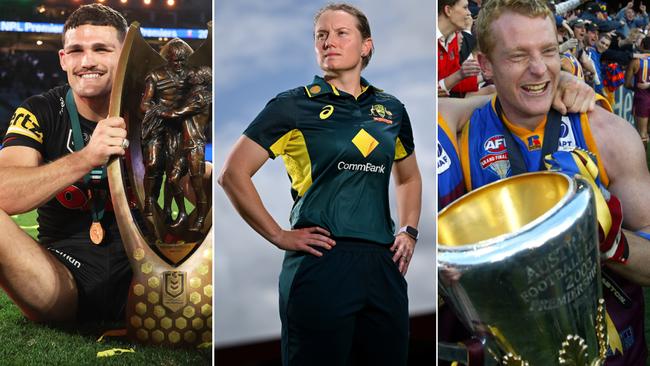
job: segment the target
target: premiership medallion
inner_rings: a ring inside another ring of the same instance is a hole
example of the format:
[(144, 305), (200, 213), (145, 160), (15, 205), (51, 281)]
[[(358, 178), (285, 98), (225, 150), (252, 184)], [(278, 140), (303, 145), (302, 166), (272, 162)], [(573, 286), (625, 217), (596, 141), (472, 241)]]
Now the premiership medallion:
[[(130, 26), (125, 40), (112, 90), (109, 115), (125, 118), (129, 143), (125, 159), (115, 159), (108, 164), (108, 175), (113, 206), (123, 242), (133, 270), (133, 276), (127, 303), (127, 336), (142, 343), (178, 347), (195, 347), (212, 341), (212, 258), (213, 238), (211, 214), (211, 176), (206, 173), (205, 150), (207, 132), (212, 116), (211, 24), (209, 24), (207, 38), (196, 51), (181, 39), (173, 39), (156, 52), (143, 40), (138, 23)], [(129, 183), (128, 191), (132, 192), (143, 220), (136, 220), (130, 208), (125, 181)], [(180, 183), (188, 180), (188, 186)]]
[(98, 245), (102, 243), (105, 235), (105, 231), (102, 226), (100, 222), (93, 222), (90, 227), (89, 233), (91, 241), (93, 244)]

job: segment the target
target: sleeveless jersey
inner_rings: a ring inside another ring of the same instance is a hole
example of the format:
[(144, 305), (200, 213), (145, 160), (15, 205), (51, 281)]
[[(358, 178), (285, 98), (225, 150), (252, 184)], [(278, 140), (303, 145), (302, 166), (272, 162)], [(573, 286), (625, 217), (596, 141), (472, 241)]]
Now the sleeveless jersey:
[[(504, 125), (496, 114), (495, 105), (496, 97), (492, 102), (475, 111), (463, 130), (460, 151), (464, 177), (467, 189), (471, 190), (501, 179), (511, 176), (510, 166), (504, 136)], [(606, 185), (610, 183), (599, 158), (595, 142), (591, 136), (587, 115), (570, 114), (562, 117), (558, 150), (569, 150), (578, 147), (591, 151), (597, 156), (602, 183)], [(514, 125), (508, 121), (504, 121), (512, 133), (525, 162), (528, 171), (539, 171), (546, 119), (533, 131)]]
[(649, 82), (650, 80), (650, 56), (645, 56), (647, 57), (640, 58), (639, 61), (639, 69), (635, 75), (635, 84), (637, 84), (643, 82)]
[(440, 210), (465, 193), (465, 188), (462, 173), (460, 160), (458, 154), (458, 150), (455, 131), (450, 131), (445, 121), (439, 113), (438, 115), (438, 130), (437, 153), (437, 166), (436, 166), (438, 189), (438, 210)]
[[(530, 172), (539, 170), (546, 118), (533, 132), (515, 125), (506, 120), (502, 123), (496, 113), (495, 98), (492, 102), (476, 110), (463, 130), (460, 151), (464, 177), (468, 191), (496, 181), (511, 176), (510, 166), (504, 138), (504, 124), (509, 128)], [(641, 287), (618, 276), (603, 266), (603, 273), (611, 279), (611, 286), (603, 286), (603, 295), (608, 313), (617, 329), (622, 344), (610, 346), (606, 366), (641, 365), (647, 356), (644, 331), (644, 299)], [(608, 186), (609, 179), (605, 171), (589, 126), (589, 122), (586, 114), (570, 114), (561, 118), (562, 123), (558, 145), (558, 150), (569, 150), (575, 147), (586, 149), (596, 156), (602, 184)]]

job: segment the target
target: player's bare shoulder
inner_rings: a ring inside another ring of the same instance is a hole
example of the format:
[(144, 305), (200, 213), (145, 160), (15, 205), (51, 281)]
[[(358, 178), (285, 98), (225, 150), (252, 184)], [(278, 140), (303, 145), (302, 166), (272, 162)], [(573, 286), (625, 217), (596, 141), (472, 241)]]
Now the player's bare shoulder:
[(644, 156), (644, 150), (639, 136), (637, 132), (629, 122), (597, 105), (592, 112), (588, 112), (589, 125), (604, 166), (610, 177), (618, 175), (621, 171), (626, 169)]

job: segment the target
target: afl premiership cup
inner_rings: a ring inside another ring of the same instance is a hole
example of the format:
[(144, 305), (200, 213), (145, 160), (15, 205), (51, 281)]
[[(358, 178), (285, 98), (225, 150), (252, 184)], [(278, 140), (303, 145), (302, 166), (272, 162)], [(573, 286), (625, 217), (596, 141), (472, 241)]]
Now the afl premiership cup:
[(519, 175), (487, 185), (464, 196), (440, 212), (438, 220), (438, 247), (437, 252), (439, 288), (444, 301), (450, 304), (463, 323), (483, 344), (490, 364), (543, 366), (554, 365), (602, 365), (606, 350), (606, 315), (601, 293), (597, 222), (594, 194), (587, 181), (554, 172), (539, 172)]

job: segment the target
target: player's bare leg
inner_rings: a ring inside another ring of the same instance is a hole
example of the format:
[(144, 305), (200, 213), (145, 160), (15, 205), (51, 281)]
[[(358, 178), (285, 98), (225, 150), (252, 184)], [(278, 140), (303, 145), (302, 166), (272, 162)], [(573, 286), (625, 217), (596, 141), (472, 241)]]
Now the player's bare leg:
[(25, 316), (31, 320), (40, 322), (53, 321), (53, 322), (71, 320), (75, 318), (77, 307), (77, 287), (74, 279), (68, 269), (44, 247), (39, 244), (21, 229), (15, 223), (5, 212), (0, 210), (0, 267), (0, 285), (22, 311)]
[(634, 116), (635, 120), (636, 127), (639, 134), (643, 143), (647, 150), (648, 138), (648, 117), (646, 117)]

